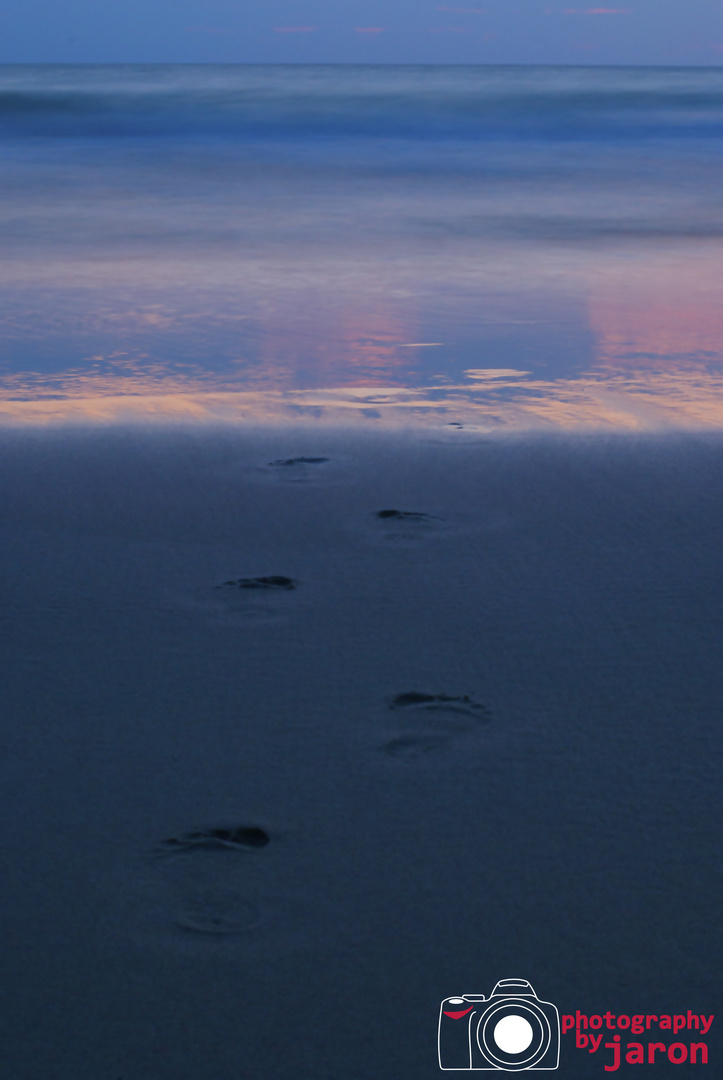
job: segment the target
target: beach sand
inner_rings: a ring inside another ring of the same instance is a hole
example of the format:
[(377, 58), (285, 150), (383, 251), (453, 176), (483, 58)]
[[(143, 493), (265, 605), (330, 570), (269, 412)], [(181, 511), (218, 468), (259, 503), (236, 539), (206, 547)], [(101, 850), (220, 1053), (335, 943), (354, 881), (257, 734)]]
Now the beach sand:
[[(451, 994), (489, 994), (498, 979), (523, 977), (562, 1012), (712, 1012), (720, 958), (721, 588), (723, 441), (718, 435), (485, 435), (449, 428), (378, 433), (274, 426), (252, 429), (5, 431), (2, 435), (2, 790), (7, 891), (3, 910), (0, 1056), (6, 1080), (430, 1080), (436, 1076), (439, 1002)], [(560, 1077), (604, 1076), (601, 1058), (574, 1050), (567, 1035)], [(687, 1076), (696, 1069), (664, 1063), (654, 1075)]]

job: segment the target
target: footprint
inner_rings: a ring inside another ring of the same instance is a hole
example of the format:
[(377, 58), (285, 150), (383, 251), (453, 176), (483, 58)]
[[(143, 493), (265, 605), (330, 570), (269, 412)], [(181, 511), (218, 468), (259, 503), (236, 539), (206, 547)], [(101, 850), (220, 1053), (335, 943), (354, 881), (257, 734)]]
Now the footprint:
[(382, 535), (384, 541), (400, 543), (416, 543), (433, 533), (445, 527), (444, 519), (435, 515), (424, 512), (393, 509), (381, 509), (374, 514), (375, 520), (392, 529), (386, 529)]
[(289, 614), (289, 604), (296, 608), (297, 602), (287, 599), (287, 594), (298, 589), (301, 583), (296, 579), (283, 575), (266, 575), (255, 577), (245, 577), (228, 580), (213, 587), (198, 590), (186, 598), (179, 598), (184, 607), (203, 613), (214, 621), (234, 625), (244, 624), (249, 621), (260, 622), (275, 621)]
[(280, 575), (266, 576), (228, 580), (215, 588), (221, 589), (264, 590), (289, 591), (298, 587), (299, 582), (292, 578)]
[(250, 960), (263, 960), (301, 950), (323, 947), (332, 935), (346, 926), (330, 903), (323, 884), (309, 870), (308, 853), (256, 824), (242, 823), (192, 829), (169, 837), (145, 856), (133, 878), (135, 884), (134, 931), (142, 947), (204, 955), (216, 948)]
[(290, 483), (308, 483), (319, 479), (320, 472), (319, 467), (328, 464), (331, 459), (321, 456), (298, 456), (285, 459), (281, 458), (268, 462), (267, 466), (263, 468), (263, 472), (274, 472), (276, 480)]
[(390, 703), (390, 709), (396, 709), (410, 710), (416, 713), (443, 713), (460, 715), (470, 717), (481, 722), (485, 722), (491, 719), (491, 714), (485, 705), (476, 702), (467, 695), (455, 696), (409, 691), (395, 696)]
[(243, 850), (265, 848), (270, 842), (270, 836), (266, 831), (256, 826), (240, 826), (229, 828), (224, 827), (193, 831), (185, 834), (178, 838), (171, 838), (163, 842), (161, 846), (162, 850), (177, 852), (188, 851), (198, 848), (229, 850)]
[(386, 509), (376, 512), (377, 518), (384, 520), (391, 519), (408, 522), (425, 522), (442, 520), (432, 515), (420, 512), (402, 511), (395, 509)]
[(416, 728), (426, 728), (395, 736), (379, 748), (388, 756), (404, 761), (417, 761), (442, 752), (451, 747), (454, 742), (476, 730), (492, 719), (489, 709), (484, 705), (475, 701), (468, 695), (433, 694), (415, 691), (409, 691), (395, 695), (388, 705), (405, 723), (410, 720)]
[(324, 457), (309, 457), (302, 456), (298, 457), (285, 459), (278, 459), (268, 463), (273, 467), (290, 467), (308, 465), (316, 465), (328, 462), (331, 459)]
[(256, 825), (236, 825), (196, 829), (164, 840), (156, 849), (154, 861), (173, 897), (169, 905), (173, 924), (180, 929), (200, 934), (240, 934), (260, 924), (262, 918), (258, 885), (259, 864), (248, 854), (267, 848), (271, 842), (269, 832)]

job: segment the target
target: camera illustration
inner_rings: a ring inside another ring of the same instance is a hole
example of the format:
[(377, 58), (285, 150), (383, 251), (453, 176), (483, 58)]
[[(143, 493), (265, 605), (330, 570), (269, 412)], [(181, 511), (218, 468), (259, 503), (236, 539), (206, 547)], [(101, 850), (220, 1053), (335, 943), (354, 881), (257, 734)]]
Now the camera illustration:
[(497, 1070), (512, 1071), (557, 1070), (559, 1063), (560, 1035), (559, 1014), (555, 1005), (539, 1000), (531, 985), (523, 979), (506, 979), (497, 983), (489, 997), (482, 995), (463, 995), (445, 999), (440, 1007), (438, 1046), (440, 1069), (445, 1070)]

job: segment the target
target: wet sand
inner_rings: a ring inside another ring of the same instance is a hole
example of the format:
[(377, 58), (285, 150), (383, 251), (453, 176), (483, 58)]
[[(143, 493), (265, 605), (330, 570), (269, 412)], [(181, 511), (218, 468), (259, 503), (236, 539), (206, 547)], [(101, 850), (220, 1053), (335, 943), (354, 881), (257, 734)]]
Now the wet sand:
[[(720, 662), (723, 441), (719, 436), (486, 436), (456, 429), (355, 434), (307, 429), (5, 432), (2, 441), (3, 650), (2, 778), (6, 880), (0, 1014), (3, 1075), (14, 1080), (355, 1080), (436, 1078), (438, 1003), (449, 994), (488, 994), (499, 978), (524, 977), (562, 1012), (715, 1012), (714, 987), (720, 965), (720, 731), (723, 667)], [(602, 1062), (563, 1042), (561, 1077), (603, 1076)], [(689, 1075), (665, 1063), (655, 1075)]]

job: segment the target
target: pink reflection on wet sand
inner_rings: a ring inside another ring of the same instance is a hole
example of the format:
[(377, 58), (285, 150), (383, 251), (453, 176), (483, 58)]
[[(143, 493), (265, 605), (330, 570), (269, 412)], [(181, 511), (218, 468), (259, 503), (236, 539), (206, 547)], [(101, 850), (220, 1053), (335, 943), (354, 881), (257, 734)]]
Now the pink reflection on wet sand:
[(714, 252), (705, 257), (647, 260), (637, 273), (621, 274), (617, 280), (592, 290), (589, 306), (590, 325), (597, 338), (598, 366), (606, 370), (657, 369), (672, 371), (692, 370), (723, 361), (723, 255)]

